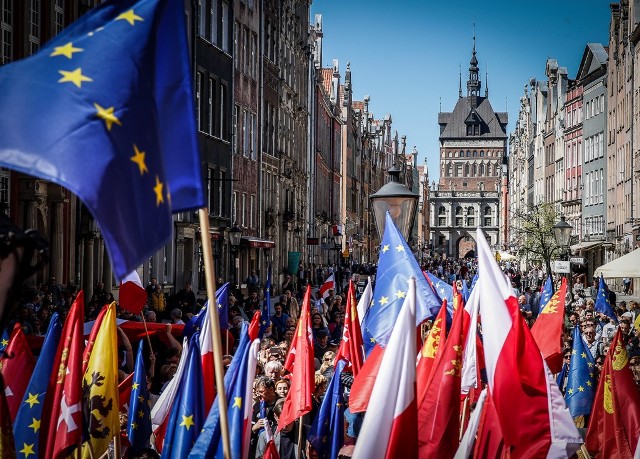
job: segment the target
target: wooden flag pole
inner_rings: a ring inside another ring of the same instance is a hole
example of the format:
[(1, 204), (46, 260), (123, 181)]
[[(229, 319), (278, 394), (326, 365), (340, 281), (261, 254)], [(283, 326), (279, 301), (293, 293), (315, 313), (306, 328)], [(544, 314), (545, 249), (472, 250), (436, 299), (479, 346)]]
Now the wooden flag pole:
[(303, 447), (302, 446), (302, 437), (303, 439), (302, 433), (303, 427), (302, 420), (302, 416), (297, 420), (299, 421), (298, 428), (299, 432), (298, 433), (298, 446), (297, 450), (298, 454), (297, 457), (299, 458), (303, 457), (302, 454)]
[(223, 451), (225, 459), (231, 459), (227, 405), (226, 395), (224, 385), (224, 371), (222, 361), (222, 345), (219, 320), (217, 309), (218, 309), (215, 294), (216, 289), (215, 280), (215, 272), (212, 253), (208, 212), (206, 208), (202, 208), (198, 210), (201, 233), (201, 239), (203, 251), (207, 295), (209, 302), (208, 313), (210, 318), (213, 342), (214, 362), (214, 366), (217, 396), (219, 404), (220, 416), (221, 432), (223, 447)]
[(146, 321), (144, 315), (145, 314), (141, 314), (142, 320), (144, 325), (146, 336), (150, 351), (151, 354), (153, 354), (153, 350), (149, 335), (149, 334)]

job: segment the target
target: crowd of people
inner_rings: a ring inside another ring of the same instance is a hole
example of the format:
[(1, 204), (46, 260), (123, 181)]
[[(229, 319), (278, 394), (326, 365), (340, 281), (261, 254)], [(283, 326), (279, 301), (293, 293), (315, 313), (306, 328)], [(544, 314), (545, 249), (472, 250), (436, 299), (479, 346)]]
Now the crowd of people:
[[(251, 433), (251, 457), (261, 458), (266, 444), (264, 423), (269, 422), (274, 432), (291, 382), (284, 365), (301, 311), (302, 293), (307, 282), (316, 285), (310, 309), (316, 368), (313, 410), (302, 419), (303, 429), (308, 429), (316, 415), (327, 387), (335, 373), (334, 361), (344, 330), (347, 280), (352, 276), (355, 280), (366, 279), (367, 272), (350, 274), (338, 284), (339, 294), (331, 290), (326, 298), (316, 297), (318, 286), (333, 272), (329, 266), (316, 271), (304, 270), (298, 275), (284, 274), (272, 290), (273, 305), (270, 323), (261, 341), (254, 387), (254, 400)], [(625, 339), (635, 380), (640, 389), (640, 330), (633, 325), (640, 314), (640, 307), (636, 301), (617, 301), (613, 292), (610, 298), (618, 323), (595, 309), (595, 298), (598, 291), (596, 278), (594, 285), (586, 286), (577, 278), (566, 296), (565, 333), (563, 337), (565, 362), (569, 362), (572, 346), (572, 331), (578, 326), (599, 371), (618, 324)], [(148, 301), (141, 315), (137, 316), (123, 309), (118, 309), (119, 318), (127, 320), (166, 323), (160, 335), (153, 336), (153, 351), (147, 357), (152, 404), (156, 400), (176, 372), (182, 349), (180, 334), (172, 327), (183, 325), (201, 310), (204, 300), (198, 298), (189, 283), (173, 295), (168, 295), (153, 277), (146, 288)], [(35, 290), (26, 293), (11, 322), (19, 322), (26, 335), (45, 335), (52, 313), (57, 312), (64, 317), (78, 293), (77, 289), (63, 287), (52, 277)], [(225, 340), (225, 364), (232, 360), (243, 322), (250, 321), (255, 312), (261, 309), (264, 299), (264, 283), (253, 272), (245, 289), (233, 289), (228, 299), (228, 334)], [(531, 327), (540, 314), (544, 272), (536, 268), (522, 274), (515, 265), (502, 263), (504, 271), (511, 280), (523, 316)], [(477, 259), (432, 259), (422, 269), (449, 283), (466, 283), (470, 289), (477, 269)], [(298, 446), (310, 457), (317, 457), (305, 435), (300, 436), (296, 422), (275, 435), (281, 458), (296, 458)], [(126, 334), (120, 328), (118, 334), (120, 374), (121, 381), (133, 371), (133, 347)], [(113, 295), (105, 291), (103, 283), (98, 283), (86, 304), (86, 321), (94, 320), (102, 305), (114, 300)], [(355, 443), (363, 414), (352, 415), (347, 409), (345, 416), (346, 430), (344, 452), (345, 458)], [(347, 394), (353, 378), (346, 372), (340, 377)], [(304, 444), (298, 445), (299, 438), (303, 438)], [(560, 389), (565, 390), (560, 379)]]

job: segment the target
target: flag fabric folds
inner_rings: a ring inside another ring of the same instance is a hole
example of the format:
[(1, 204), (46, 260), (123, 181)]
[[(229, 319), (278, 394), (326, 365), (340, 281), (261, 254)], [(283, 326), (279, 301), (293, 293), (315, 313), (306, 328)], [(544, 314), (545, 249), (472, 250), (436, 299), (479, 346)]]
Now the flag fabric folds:
[(2, 332), (0, 339), (0, 352), (4, 351), (9, 342), (10, 335), (7, 329), (3, 329)]
[(61, 334), (62, 326), (58, 313), (54, 313), (51, 317), (44, 343), (15, 420), (13, 429), (16, 444), (22, 449), (26, 448), (33, 451), (36, 458), (39, 454), (39, 434), (42, 416), (42, 410), (48, 384)]
[(354, 377), (357, 376), (363, 364), (363, 350), (362, 335), (355, 298), (355, 291), (353, 281), (350, 280), (347, 294), (343, 334), (339, 348), (336, 353), (334, 365), (342, 359), (346, 361)]
[(338, 457), (338, 453), (344, 442), (344, 417), (345, 405), (342, 395), (342, 389), (340, 381), (340, 376), (346, 365), (346, 360), (340, 360), (336, 365), (334, 374), (330, 382), (315, 419), (314, 419), (307, 436), (310, 442), (318, 453), (320, 459), (328, 458), (335, 459)]
[(8, 120), (0, 126), (0, 164), (5, 166), (64, 186), (81, 198), (96, 219), (107, 244), (116, 276), (121, 279), (168, 240), (173, 229), (171, 213), (204, 206), (204, 199), (191, 84), (191, 71), (182, 1), (137, 0), (120, 0), (101, 4), (64, 30), (29, 58), (3, 66), (0, 70), (0, 119)]
[[(12, 458), (16, 457), (16, 451), (14, 439), (12, 432), (9, 411), (5, 395), (5, 388), (1, 374), (0, 376), (0, 457), (5, 458)], [(26, 456), (32, 454), (33, 444), (24, 444), (23, 448), (19, 452)]]
[(272, 271), (271, 265), (269, 265), (267, 275), (267, 279), (264, 290), (264, 299), (261, 308), (261, 317), (259, 333), (258, 335), (261, 340), (263, 337), (271, 322), (271, 297)]
[(568, 372), (567, 386), (565, 392), (565, 398), (572, 417), (582, 416), (590, 414), (596, 389), (595, 365), (594, 360), (580, 332), (580, 327), (576, 326), (573, 332), (573, 344)]
[(370, 277), (368, 277), (366, 286), (358, 302), (357, 309), (359, 324), (361, 328), (362, 326), (363, 320), (370, 306), (372, 300), (373, 294), (372, 283)]
[(598, 291), (595, 303), (595, 311), (602, 313), (612, 319), (614, 323), (618, 323), (618, 321), (609, 299), (609, 290), (606, 284), (602, 275), (600, 276)]
[(541, 354), (520, 312), (510, 283), (495, 261), (482, 231), (478, 229), (477, 234), (479, 282), (476, 287), (480, 294), (480, 315), (482, 319), (484, 354), (489, 388), (503, 435), (505, 447), (510, 448), (511, 458), (548, 456), (567, 457), (573, 454), (582, 441), (557, 387), (549, 374)]
[(83, 418), (82, 409), (82, 366), (84, 339), (83, 335), (84, 305), (84, 292), (80, 291), (70, 309), (61, 333), (61, 339), (56, 352), (43, 406), (40, 433), (40, 457), (47, 459), (67, 457), (72, 450), (81, 443)]
[(150, 395), (147, 385), (147, 374), (144, 362), (144, 340), (140, 340), (138, 347), (129, 402), (127, 429), (127, 434), (129, 438), (131, 452), (135, 452), (139, 451), (147, 446), (152, 432), (149, 401)]
[(418, 403), (424, 396), (426, 392), (428, 384), (431, 378), (432, 370), (437, 359), (438, 353), (440, 346), (446, 339), (447, 328), (446, 319), (446, 300), (443, 300), (442, 306), (432, 325), (431, 330), (422, 347), (416, 369), (416, 375), (417, 387), (416, 385)]
[(11, 422), (14, 421), (33, 372), (35, 365), (35, 360), (19, 322), (17, 322), (14, 327), (4, 354), (0, 360), (0, 374), (4, 380), (5, 388), (5, 395), (10, 415)]
[(409, 277), (416, 277), (416, 325), (438, 313), (441, 303), (434, 293), (424, 276), (411, 250), (393, 222), (392, 218), (387, 211), (385, 223), (385, 229), (378, 262), (378, 267), (372, 305), (364, 319), (362, 332), (365, 351), (368, 354), (376, 343), (386, 346), (388, 340), (405, 298)]
[(121, 308), (131, 312), (136, 315), (140, 315), (149, 298), (146, 291), (143, 287), (138, 272), (134, 270), (132, 271), (123, 278), (120, 284), (119, 299), (119, 304)]
[(87, 440), (91, 445), (92, 451), (90, 451), (89, 445), (83, 445), (83, 457), (87, 459), (93, 457), (93, 455), (100, 456), (107, 451), (109, 445), (113, 438), (120, 433), (119, 411), (118, 370), (116, 315), (116, 304), (114, 302), (104, 308), (106, 312), (99, 329), (83, 380), (83, 402), (85, 425)]
[[(396, 458), (405, 457), (410, 458), (417, 457), (418, 450), (417, 437), (417, 408), (415, 394), (416, 375), (415, 371), (416, 349), (416, 281), (410, 277), (407, 286), (403, 286), (407, 293), (384, 354), (367, 409), (353, 455), (355, 459)], [(384, 237), (389, 233), (388, 225)]]
[(335, 290), (335, 281), (334, 274), (332, 273), (319, 288), (318, 295), (323, 299), (327, 298), (329, 295), (329, 291), (331, 290)]
[[(543, 313), (544, 309), (554, 295), (553, 288), (553, 282), (551, 276), (548, 276), (543, 287), (542, 291), (540, 295), (539, 306), (539, 313)], [(561, 300), (564, 301), (564, 295)], [(563, 277), (563, 281), (567, 279)]]
[(629, 365), (629, 357), (622, 336), (622, 331), (618, 328), (605, 359), (595, 397), (586, 438), (586, 446), (589, 452), (603, 458), (615, 457), (624, 458), (632, 458), (640, 436), (640, 394), (634, 381), (632, 372)]
[(197, 333), (190, 339), (188, 353), (186, 360), (186, 366), (181, 378), (177, 394), (172, 406), (161, 457), (176, 459), (187, 457), (202, 428), (204, 419), (203, 394), (200, 352)]
[[(228, 329), (228, 299), (230, 283), (227, 282), (218, 288), (216, 292), (216, 302), (218, 306), (218, 314), (220, 322), (220, 329)], [(197, 332), (201, 331), (207, 313), (209, 301), (208, 300), (198, 313), (194, 316), (184, 325), (183, 336), (189, 338)], [(224, 323), (227, 324), (225, 327)]]
[(453, 286), (449, 284), (445, 281), (437, 277), (430, 272), (426, 271), (424, 273), (433, 291), (437, 296), (440, 301), (447, 300), (449, 305), (453, 305)]
[(280, 459), (279, 453), (274, 441), (273, 435), (269, 423), (265, 423), (265, 435), (267, 442), (266, 449), (262, 459)]
[(315, 386), (314, 377), (315, 372), (313, 339), (312, 335), (310, 315), (310, 304), (311, 286), (308, 285), (305, 293), (297, 326), (290, 350), (285, 363), (285, 369), (292, 373), (290, 389), (286, 397), (280, 417), (277, 430), (280, 430), (308, 412), (312, 410), (312, 394)]
[(423, 458), (440, 457), (452, 457), (459, 443), (460, 421), (460, 402), (463, 348), (465, 341), (465, 317), (466, 313), (460, 305), (455, 311), (451, 329), (446, 341), (440, 345), (438, 356), (422, 398), (417, 400), (418, 406), (418, 439), (419, 457)]
[[(565, 302), (567, 286), (567, 279), (563, 278), (561, 286), (551, 298), (546, 301), (545, 308), (542, 309), (536, 321), (531, 328), (531, 333), (546, 362), (550, 369), (554, 374), (560, 372), (563, 362), (563, 357), (562, 340), (564, 325)], [(545, 290), (550, 282), (545, 283)], [(545, 294), (543, 293), (541, 302)]]

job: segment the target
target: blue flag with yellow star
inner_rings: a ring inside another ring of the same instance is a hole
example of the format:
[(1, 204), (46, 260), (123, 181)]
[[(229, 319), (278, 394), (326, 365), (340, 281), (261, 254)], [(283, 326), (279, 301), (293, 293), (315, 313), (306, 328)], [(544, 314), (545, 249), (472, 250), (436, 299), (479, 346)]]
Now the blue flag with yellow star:
[[(214, 457), (219, 445), (221, 437), (220, 428), (220, 414), (218, 397), (216, 397), (204, 423), (202, 430), (194, 445), (189, 457), (194, 459)], [(251, 342), (248, 332), (248, 324), (243, 321), (240, 332), (240, 340), (236, 351), (230, 365), (225, 374), (224, 381), (225, 391), (228, 402), (228, 412), (233, 407), (232, 396), (236, 391), (238, 383), (241, 378), (243, 362), (247, 361), (250, 349)]]
[(2, 332), (0, 339), (0, 353), (2, 353), (7, 346), (9, 342), (10, 335), (7, 329), (3, 329)]
[(201, 355), (199, 345), (199, 334), (197, 333), (192, 336), (189, 343), (186, 366), (171, 411), (162, 451), (162, 459), (178, 459), (187, 457), (203, 426), (204, 418), (204, 393), (202, 385), (203, 377), (202, 378)]
[(543, 313), (542, 312), (551, 299), (554, 293), (553, 288), (553, 284), (551, 276), (549, 275), (546, 280), (542, 291), (540, 296), (539, 309), (538, 308), (539, 313)]
[(127, 434), (129, 438), (131, 452), (134, 453), (148, 446), (152, 430), (150, 414), (150, 396), (147, 384), (146, 371), (144, 360), (144, 340), (140, 340), (136, 359), (131, 391), (129, 402), (129, 407), (127, 427)]
[(609, 299), (609, 290), (606, 284), (602, 275), (601, 276), (599, 282), (599, 286), (594, 309), (598, 312), (603, 313), (614, 321), (614, 323), (618, 323), (618, 321)]
[(116, 275), (121, 279), (164, 244), (172, 235), (172, 213), (204, 206), (201, 165), (198, 147), (194, 111), (191, 71), (183, 0), (116, 0), (103, 3), (80, 18), (30, 57), (0, 67), (0, 165), (59, 184), (77, 195), (95, 217), (106, 242)]
[(309, 441), (317, 452), (320, 459), (337, 459), (339, 450), (344, 445), (344, 412), (346, 408), (343, 396), (343, 389), (339, 379), (346, 363), (344, 360), (340, 360), (335, 368), (335, 372), (330, 382), (317, 415), (313, 422), (307, 435)]
[(261, 340), (268, 327), (271, 322), (271, 296), (272, 268), (270, 263), (268, 269), (267, 279), (264, 290), (264, 298), (261, 309), (261, 313), (260, 326), (258, 336)]
[[(216, 302), (218, 306), (218, 312), (221, 329), (228, 329), (228, 312), (229, 282), (228, 282), (219, 287), (216, 293)], [(183, 329), (183, 337), (189, 338), (194, 334), (200, 331), (202, 327), (202, 323), (207, 312), (208, 305), (208, 301), (201, 309), (200, 312), (191, 318), (185, 325)]]
[(426, 272), (427, 279), (432, 288), (439, 300), (441, 302), (446, 299), (448, 304), (453, 304), (453, 286), (444, 280), (441, 279), (429, 272)]
[(366, 314), (362, 325), (363, 339), (366, 353), (370, 352), (373, 346), (377, 343), (384, 347), (388, 340), (401, 308), (408, 288), (408, 282), (411, 277), (416, 277), (416, 324), (436, 315), (442, 304), (432, 290), (422, 272), (416, 259), (387, 211), (383, 240), (379, 256), (375, 287), (371, 305)]
[(580, 332), (579, 327), (575, 327), (573, 333), (573, 344), (572, 353), (569, 366), (567, 383), (565, 393), (565, 398), (572, 417), (574, 417), (590, 414), (597, 386), (595, 376), (595, 367), (594, 360)]
[(51, 318), (41, 351), (23, 399), (15, 419), (13, 428), (16, 447), (18, 451), (22, 449), (30, 452), (24, 455), (27, 457), (33, 451), (34, 457), (38, 457), (40, 430), (43, 403), (46, 393), (61, 334), (62, 328), (58, 313), (54, 313)]

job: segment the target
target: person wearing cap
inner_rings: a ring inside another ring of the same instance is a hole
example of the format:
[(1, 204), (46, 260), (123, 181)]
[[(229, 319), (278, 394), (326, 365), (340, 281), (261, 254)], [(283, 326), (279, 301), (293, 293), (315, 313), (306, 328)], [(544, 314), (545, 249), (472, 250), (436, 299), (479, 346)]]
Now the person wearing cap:
[(314, 357), (321, 361), (325, 353), (330, 350), (329, 337), (329, 332), (325, 329), (320, 329), (316, 334), (314, 346)]

